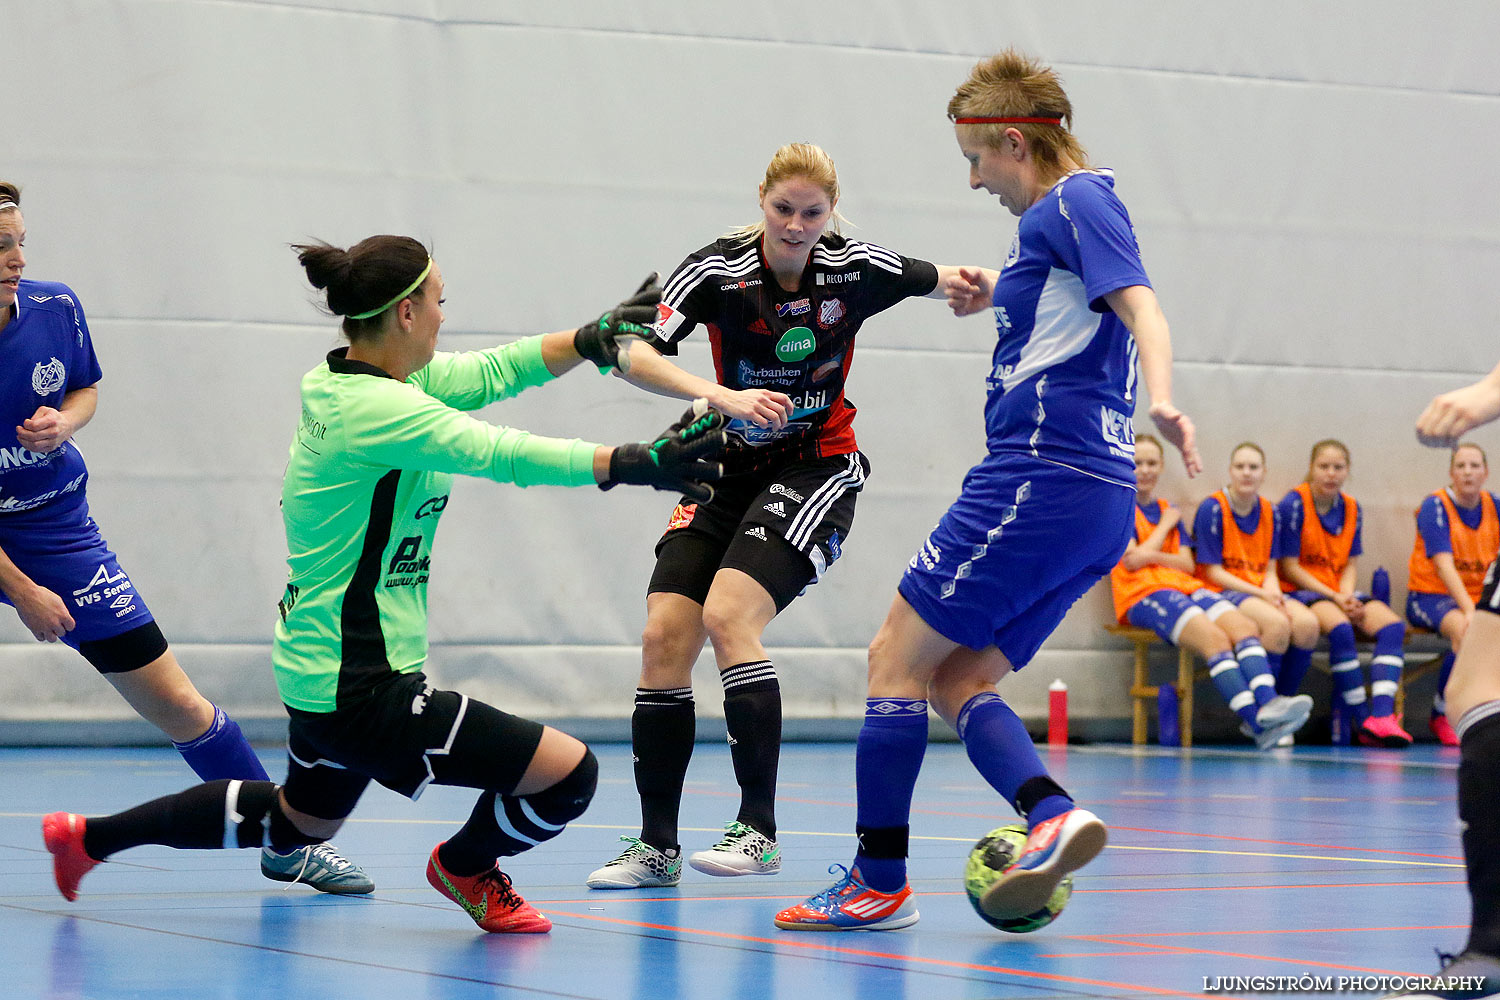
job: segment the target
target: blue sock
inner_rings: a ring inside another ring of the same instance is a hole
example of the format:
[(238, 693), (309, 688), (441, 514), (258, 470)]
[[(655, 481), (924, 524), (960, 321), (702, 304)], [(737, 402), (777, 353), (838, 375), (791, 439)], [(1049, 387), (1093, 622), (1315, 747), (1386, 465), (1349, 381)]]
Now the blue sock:
[(1235, 712), (1257, 732), (1258, 727), (1255, 721), (1256, 707), (1255, 697), (1246, 685), (1237, 660), (1232, 652), (1226, 650), (1208, 659), (1208, 668), (1211, 680), (1230, 708)]
[(867, 885), (883, 892), (898, 892), (906, 883), (906, 838), (908, 833), (911, 801), (928, 740), (928, 705), (924, 699), (868, 698), (865, 719), (858, 735), (856, 753), (857, 807), (856, 825), (861, 843), (853, 861)]
[(958, 714), (957, 731), (971, 761), (983, 776), (1027, 821), (1031, 828), (1073, 808), (1074, 802), (1048, 775), (1022, 722), (1010, 707), (995, 692), (982, 692), (969, 700)]
[(1240, 669), (1257, 706), (1263, 706), (1275, 696), (1275, 683), (1269, 664), (1267, 654), (1258, 637), (1252, 637), (1243, 640), (1234, 646), (1234, 653)]
[(1404, 625), (1398, 621), (1379, 630), (1375, 636), (1375, 650), (1370, 664), (1371, 682), (1371, 715), (1378, 717), (1394, 715), (1394, 700), (1404, 663), (1402, 652), (1404, 640)]
[(1297, 694), (1310, 666), (1313, 650), (1290, 646), (1282, 657), (1280, 666), (1276, 672), (1275, 690), (1277, 694), (1290, 697)]
[(222, 779), (269, 780), (267, 773), (237, 724), (215, 705), (214, 720), (206, 732), (190, 742), (172, 744), (203, 782)]
[(1450, 650), (1444, 657), (1440, 666), (1431, 714), (1434, 718), (1446, 714), (1446, 704), (1444, 692), (1456, 658), (1455, 654)]
[(1328, 633), (1330, 665), (1335, 692), (1351, 710), (1351, 716), (1357, 724), (1368, 714), (1365, 707), (1366, 695), (1352, 625), (1346, 622), (1336, 626)]

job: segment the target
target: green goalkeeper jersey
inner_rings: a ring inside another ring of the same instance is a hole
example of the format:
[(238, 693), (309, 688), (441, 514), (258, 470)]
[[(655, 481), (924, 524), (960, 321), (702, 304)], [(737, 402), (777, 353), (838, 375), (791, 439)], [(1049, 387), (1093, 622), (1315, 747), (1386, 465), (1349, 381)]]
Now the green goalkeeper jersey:
[(291, 446), (281, 500), (289, 553), (289, 579), (280, 606), (272, 658), (280, 695), (287, 706), (311, 712), (330, 712), (392, 675), (420, 670), (427, 655), (427, 579), (433, 539), (455, 472), (523, 485), (593, 485), (594, 443), (534, 436), (524, 431), (487, 424), (459, 411), (476, 409), (550, 380), (537, 336), (483, 352), (437, 353), (429, 364), (402, 383), (372, 365), (348, 360), (341, 348), (301, 380), (302, 418)]

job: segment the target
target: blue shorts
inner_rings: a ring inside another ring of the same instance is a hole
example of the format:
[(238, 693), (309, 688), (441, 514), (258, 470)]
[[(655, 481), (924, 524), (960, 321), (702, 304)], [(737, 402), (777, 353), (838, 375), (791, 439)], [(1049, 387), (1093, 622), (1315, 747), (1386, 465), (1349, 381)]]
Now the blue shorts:
[(1255, 596), (1245, 592), (1241, 591), (1226, 589), (1216, 595), (1219, 599), (1229, 603), (1237, 608), (1247, 600)]
[(1026, 665), (1076, 600), (1113, 567), (1124, 551), (1134, 529), (1134, 490), (1024, 455), (990, 455), (967, 473), (961, 492), (908, 565), (898, 585), (899, 593), (936, 632), (975, 651), (996, 645), (1016, 670)]
[(1415, 592), (1409, 592), (1406, 607), (1406, 617), (1412, 625), (1438, 632), (1443, 618), (1451, 611), (1458, 610), (1458, 604), (1450, 595)]
[(1206, 614), (1213, 621), (1234, 607), (1224, 599), (1226, 595), (1217, 593), (1208, 588), (1201, 588), (1189, 595), (1175, 590), (1164, 589), (1152, 592), (1132, 606), (1127, 612), (1126, 619), (1132, 625), (1150, 629), (1166, 642), (1175, 645), (1182, 630), (1189, 621), (1201, 614)]
[[(50, 504), (27, 511), (0, 515), (0, 548), (31, 580), (55, 593), (65, 602), (77, 625), (63, 636), (62, 641), (76, 650), (81, 643), (112, 638), (155, 620), (90, 517), (86, 501), (65, 510), (53, 511)], [(12, 603), (1, 594), (0, 601)]]
[[(1285, 594), (1285, 597), (1290, 598), (1310, 608), (1315, 603), (1321, 601), (1331, 601), (1331, 599), (1315, 591), (1299, 589)], [(1366, 592), (1356, 591), (1355, 595), (1360, 601), (1365, 602), (1372, 600), (1371, 595)]]

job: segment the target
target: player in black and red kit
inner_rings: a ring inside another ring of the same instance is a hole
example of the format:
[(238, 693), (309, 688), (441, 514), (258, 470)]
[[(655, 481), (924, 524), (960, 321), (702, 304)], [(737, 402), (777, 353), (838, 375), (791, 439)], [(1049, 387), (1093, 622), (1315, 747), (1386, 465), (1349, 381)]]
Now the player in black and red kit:
[[(764, 220), (722, 237), (686, 258), (666, 283), (652, 342), (633, 346), (627, 380), (653, 391), (686, 398), (703, 397), (731, 418), (723, 476), (711, 502), (679, 502), (656, 549), (657, 563), (648, 588), (642, 671), (632, 721), (636, 784), (642, 801), (643, 829), (617, 858), (589, 876), (587, 885), (599, 889), (674, 886), (682, 873), (677, 811), (696, 730), (690, 671), (706, 639), (712, 641), (725, 695), (724, 708), (742, 806), (718, 844), (689, 858), (694, 869), (713, 875), (776, 874), (782, 865), (773, 811), (781, 732), (781, 704), (777, 676), (760, 638), (769, 622), (838, 559), (851, 527), (857, 497), (871, 469), (851, 429), (856, 407), (843, 395), (858, 330), (866, 319), (911, 295), (962, 300), (981, 293), (952, 267), (939, 266), (825, 231), (837, 217), (838, 183), (832, 162), (818, 146), (794, 143), (776, 151), (759, 191)], [(661, 357), (700, 324), (708, 330), (717, 382), (690, 375)]]

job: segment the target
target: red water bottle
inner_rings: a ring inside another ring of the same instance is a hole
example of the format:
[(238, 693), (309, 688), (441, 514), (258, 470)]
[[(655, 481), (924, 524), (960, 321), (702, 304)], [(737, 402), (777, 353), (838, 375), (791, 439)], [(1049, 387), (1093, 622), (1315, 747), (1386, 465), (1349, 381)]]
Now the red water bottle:
[(1066, 745), (1068, 741), (1067, 685), (1058, 678), (1049, 687), (1049, 709), (1047, 742), (1051, 745)]

